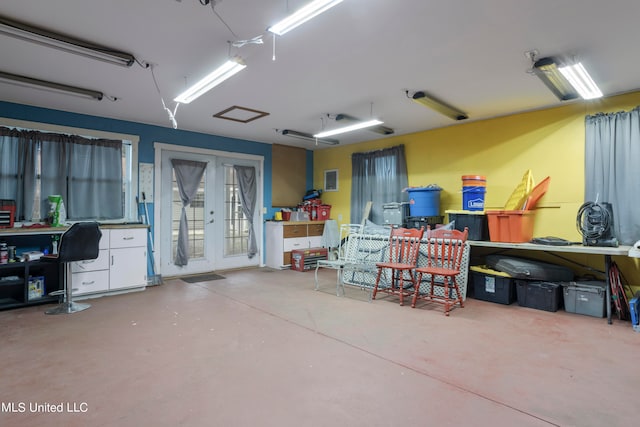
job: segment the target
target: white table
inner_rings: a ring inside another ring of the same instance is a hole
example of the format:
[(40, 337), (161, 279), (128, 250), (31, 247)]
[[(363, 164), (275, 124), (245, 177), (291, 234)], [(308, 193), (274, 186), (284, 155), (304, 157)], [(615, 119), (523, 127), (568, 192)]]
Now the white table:
[(511, 243), (484, 241), (476, 241), (468, 240), (469, 244), (473, 247), (481, 247), (511, 250), (541, 251), (545, 252), (556, 253), (564, 252), (565, 253), (603, 255), (604, 257), (606, 285), (606, 302), (607, 320), (610, 325), (612, 323), (611, 316), (611, 292), (609, 276), (609, 271), (611, 264), (611, 256), (627, 256), (632, 246), (605, 247), (591, 246), (587, 246), (576, 244), (565, 246), (560, 246), (526, 243)]

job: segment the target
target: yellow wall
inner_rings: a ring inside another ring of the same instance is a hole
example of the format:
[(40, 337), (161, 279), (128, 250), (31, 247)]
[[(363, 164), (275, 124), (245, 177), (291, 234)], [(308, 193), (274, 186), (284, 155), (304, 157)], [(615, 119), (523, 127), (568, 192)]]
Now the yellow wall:
[[(628, 94), (587, 102), (577, 102), (554, 108), (523, 113), (487, 120), (457, 124), (449, 127), (355, 144), (314, 151), (314, 188), (323, 188), (324, 169), (339, 169), (339, 191), (322, 193), (323, 203), (332, 205), (331, 217), (341, 223), (350, 222), (351, 154), (404, 144), (406, 155), (410, 186), (423, 186), (434, 183), (443, 188), (441, 195), (441, 216), (447, 209), (462, 209), (462, 175), (483, 175), (487, 177), (486, 209), (501, 209), (527, 169), (531, 169), (537, 184), (546, 176), (552, 177), (549, 190), (539, 203), (536, 213), (534, 236), (556, 236), (571, 240), (581, 240), (575, 224), (577, 210), (584, 201), (584, 120), (586, 115), (632, 109), (640, 104), (640, 91)], [(637, 263), (621, 259), (621, 270), (624, 264), (635, 268), (637, 277)]]

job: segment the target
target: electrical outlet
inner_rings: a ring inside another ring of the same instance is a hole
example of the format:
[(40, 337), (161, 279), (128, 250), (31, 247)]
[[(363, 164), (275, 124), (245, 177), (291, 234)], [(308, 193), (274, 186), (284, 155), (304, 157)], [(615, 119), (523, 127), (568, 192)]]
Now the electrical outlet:
[(338, 221), (342, 221), (343, 216), (341, 215), (343, 214), (338, 214)]

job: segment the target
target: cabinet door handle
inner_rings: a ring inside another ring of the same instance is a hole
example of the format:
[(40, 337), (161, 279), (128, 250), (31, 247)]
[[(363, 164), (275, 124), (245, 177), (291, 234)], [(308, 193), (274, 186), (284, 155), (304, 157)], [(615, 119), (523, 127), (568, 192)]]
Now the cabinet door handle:
[(113, 267), (114, 263), (114, 257), (112, 254), (111, 259), (111, 264)]
[(134, 238), (133, 236), (129, 236), (127, 237), (123, 237), (123, 240), (133, 240)]
[(95, 262), (95, 260), (84, 260), (80, 263), (85, 264), (89, 264)]
[(90, 285), (95, 284), (95, 281), (92, 281), (88, 282), (82, 282), (82, 285)]

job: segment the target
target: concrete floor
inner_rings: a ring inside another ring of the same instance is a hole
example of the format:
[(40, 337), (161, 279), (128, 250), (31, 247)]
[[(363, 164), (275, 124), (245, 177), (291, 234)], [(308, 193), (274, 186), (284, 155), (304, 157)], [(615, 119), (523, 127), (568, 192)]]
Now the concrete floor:
[(222, 273), (227, 278), (193, 285), (174, 278), (142, 292), (93, 299), (89, 310), (71, 315), (47, 316), (43, 306), (0, 312), (0, 426), (473, 426), (620, 426), (637, 424), (636, 392), (640, 386), (638, 355), (640, 336), (627, 323), (560, 312), (554, 313), (469, 299), (464, 309), (456, 308), (447, 319), (440, 305), (422, 303), (415, 309), (399, 306), (395, 297), (383, 296), (369, 304), (365, 291), (348, 287), (346, 297), (335, 297), (335, 272), (321, 271), (322, 290), (313, 291), (313, 273), (257, 269)]

